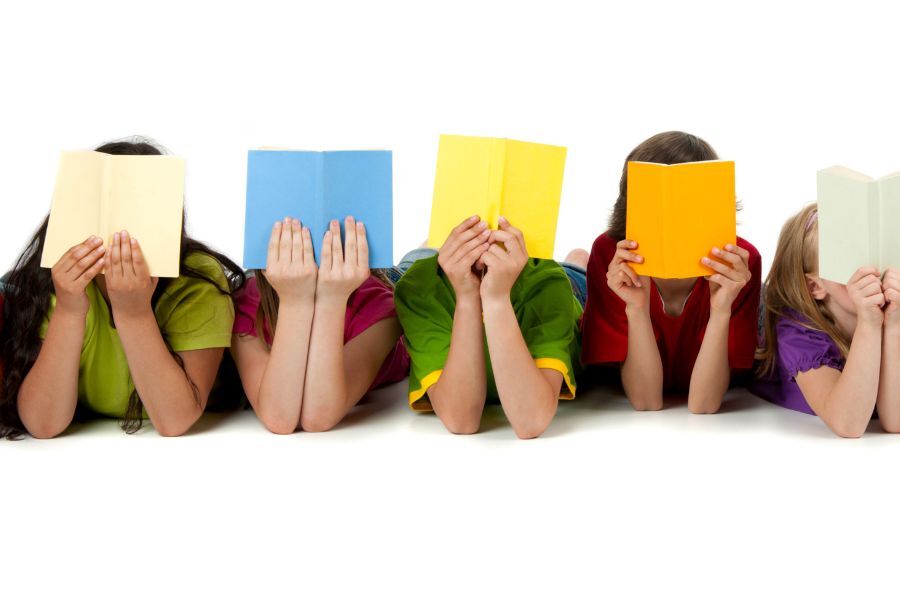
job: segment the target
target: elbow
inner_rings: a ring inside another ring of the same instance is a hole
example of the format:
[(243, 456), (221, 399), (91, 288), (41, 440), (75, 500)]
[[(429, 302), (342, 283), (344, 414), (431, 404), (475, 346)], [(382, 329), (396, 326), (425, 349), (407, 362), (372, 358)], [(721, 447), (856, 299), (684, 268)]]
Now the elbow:
[(829, 428), (839, 437), (847, 439), (856, 439), (861, 437), (865, 432), (868, 422), (863, 422), (855, 423), (850, 420), (845, 420), (841, 419), (828, 423)]
[(481, 415), (467, 414), (461, 412), (441, 415), (441, 420), (448, 431), (457, 435), (469, 435), (477, 433), (480, 427)]
[(545, 432), (552, 419), (536, 419), (529, 422), (523, 423), (513, 424), (513, 430), (518, 439), (524, 440), (537, 438)]
[(51, 439), (57, 437), (65, 431), (65, 426), (61, 427), (50, 423), (43, 423), (39, 424), (32, 424), (26, 425), (26, 429), (31, 436), (36, 439)]
[(316, 433), (328, 431), (334, 428), (340, 421), (343, 415), (324, 410), (303, 410), (300, 419), (300, 427), (303, 431)]
[(259, 414), (260, 420), (267, 430), (274, 434), (283, 435), (288, 435), (294, 433), (297, 429), (297, 420), (281, 415), (275, 415)]
[(654, 396), (629, 396), (628, 398), (634, 410), (641, 411), (658, 411), (663, 409), (663, 400), (661, 396), (656, 397)]
[(889, 418), (880, 417), (880, 420), (882, 428), (886, 433), (900, 433), (900, 419), (894, 418), (887, 419)]
[(182, 423), (164, 422), (162, 423), (154, 423), (154, 427), (160, 436), (169, 438), (174, 437), (179, 437), (185, 434), (193, 424), (193, 422)]
[(721, 399), (716, 400), (712, 399), (704, 399), (697, 401), (689, 398), (688, 405), (689, 411), (693, 414), (697, 415), (710, 414), (715, 414), (721, 409)]

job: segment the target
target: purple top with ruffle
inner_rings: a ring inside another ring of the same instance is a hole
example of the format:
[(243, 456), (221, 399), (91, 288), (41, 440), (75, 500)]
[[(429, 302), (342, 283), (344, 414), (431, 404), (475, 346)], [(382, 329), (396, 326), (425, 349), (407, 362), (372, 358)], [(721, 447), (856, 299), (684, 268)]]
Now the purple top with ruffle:
[(808, 321), (803, 315), (788, 308), (776, 325), (777, 351), (777, 361), (776, 372), (771, 379), (754, 381), (749, 390), (775, 404), (794, 410), (810, 414), (815, 414), (806, 401), (795, 379), (796, 374), (825, 366), (841, 371), (845, 363), (838, 347), (830, 337), (823, 332), (812, 329), (807, 325)]

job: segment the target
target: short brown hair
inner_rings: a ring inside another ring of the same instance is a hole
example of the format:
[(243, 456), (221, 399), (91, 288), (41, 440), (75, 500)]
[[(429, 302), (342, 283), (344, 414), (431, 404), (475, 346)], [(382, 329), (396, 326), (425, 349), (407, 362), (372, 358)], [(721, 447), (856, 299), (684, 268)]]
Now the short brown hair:
[(665, 164), (675, 164), (708, 160), (717, 160), (718, 156), (711, 146), (704, 140), (694, 135), (679, 131), (670, 131), (657, 134), (649, 138), (640, 144), (630, 152), (625, 161), (620, 182), (620, 191), (609, 220), (608, 229), (608, 234), (617, 241), (625, 240), (626, 222), (627, 190), (627, 165), (629, 161), (638, 161)]

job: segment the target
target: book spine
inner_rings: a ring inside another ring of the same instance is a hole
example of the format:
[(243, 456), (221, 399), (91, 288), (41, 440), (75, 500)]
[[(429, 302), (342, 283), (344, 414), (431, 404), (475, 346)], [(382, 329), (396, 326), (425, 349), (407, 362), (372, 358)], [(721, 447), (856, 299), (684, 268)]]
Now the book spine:
[(671, 212), (678, 209), (672, 206), (670, 191), (671, 183), (671, 169), (664, 167), (658, 168), (660, 180), (661, 199), (658, 213), (659, 219), (657, 227), (657, 233), (659, 244), (658, 248), (664, 249), (659, 255), (660, 270), (665, 273), (668, 273), (668, 268), (666, 263), (666, 259), (671, 242), (669, 241), (667, 233), (670, 228), (665, 225), (672, 221), (671, 216)]
[(497, 229), (503, 201), (503, 183), (506, 170), (506, 160), (507, 140), (501, 139), (495, 139), (492, 145), (491, 160), (487, 190), (488, 196), (486, 200), (486, 213), (485, 218), (490, 228)]
[(101, 164), (101, 179), (98, 213), (99, 218), (97, 235), (103, 239), (105, 245), (110, 245), (113, 231), (110, 231), (110, 215), (113, 191), (113, 172), (115, 163), (113, 155), (104, 154), (100, 156)]
[(869, 248), (870, 264), (876, 266), (880, 271), (885, 267), (883, 253), (884, 244), (882, 239), (884, 231), (883, 224), (883, 203), (881, 181), (876, 181), (869, 184), (868, 213), (869, 235)]

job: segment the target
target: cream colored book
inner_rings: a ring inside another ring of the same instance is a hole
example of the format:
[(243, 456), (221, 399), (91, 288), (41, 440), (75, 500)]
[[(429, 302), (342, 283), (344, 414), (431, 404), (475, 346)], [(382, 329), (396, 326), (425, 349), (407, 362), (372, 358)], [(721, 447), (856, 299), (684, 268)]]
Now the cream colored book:
[(100, 236), (108, 246), (114, 232), (125, 230), (139, 242), (152, 276), (163, 277), (177, 277), (179, 273), (184, 190), (184, 159), (171, 156), (149, 156), (113, 155), (92, 151), (66, 151), (61, 155), (50, 213), (48, 229), (40, 266), (50, 268), (71, 248), (93, 235)]
[(819, 274), (822, 278), (845, 284), (858, 268), (872, 265), (882, 271), (890, 267), (900, 267), (900, 171), (876, 179), (842, 166), (834, 166), (817, 172), (819, 259)]

